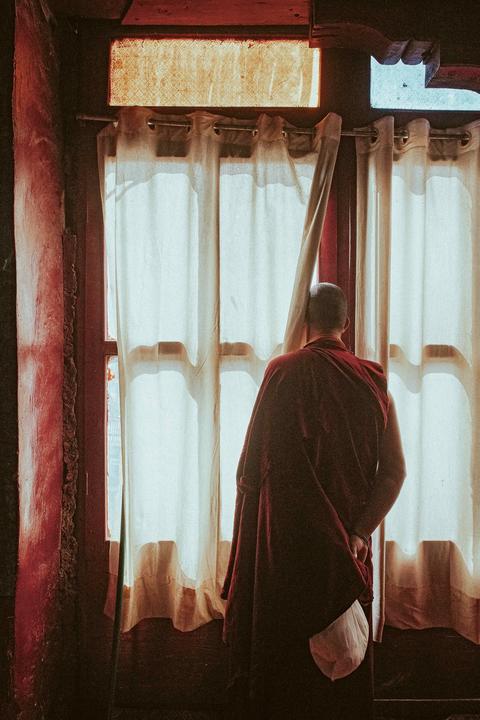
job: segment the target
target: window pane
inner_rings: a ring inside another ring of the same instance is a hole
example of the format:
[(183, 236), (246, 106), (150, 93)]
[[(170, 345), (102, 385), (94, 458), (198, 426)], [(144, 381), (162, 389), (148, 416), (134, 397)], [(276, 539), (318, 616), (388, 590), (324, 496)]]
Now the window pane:
[(221, 390), (220, 413), (220, 459), (221, 517), (220, 540), (231, 540), (232, 536), (236, 489), (236, 472), (248, 424), (252, 410), (263, 375), (267, 363), (246, 358), (236, 357), (222, 357), (220, 365), (220, 384)]
[(470, 110), (474, 111), (480, 109), (480, 94), (469, 90), (442, 88), (425, 88), (425, 68), (424, 64), (412, 65), (407, 65), (400, 61), (394, 65), (383, 65), (371, 58), (371, 106), (379, 108), (450, 110)]
[(172, 106), (231, 107), (236, 106), (259, 107), (317, 107), (319, 103), (320, 50), (309, 48), (307, 41), (287, 40), (261, 40), (139, 39), (139, 38), (113, 40), (111, 45), (109, 91), (109, 104), (117, 106)]
[(220, 170), (220, 342), (249, 344), (260, 358), (266, 360), (279, 351), (284, 336), (294, 281), (305, 215), (317, 155), (313, 153), (286, 161), (284, 156), (274, 150), (273, 145), (263, 149), (263, 163), (259, 163), (258, 152), (251, 158), (226, 159), (221, 161)]
[(414, 157), (412, 148), (409, 162), (398, 161), (394, 163), (392, 183), (392, 213), (390, 342), (400, 346), (410, 361), (417, 364), (421, 362), (423, 346), (445, 344), (454, 346), (469, 360), (471, 356), (471, 337), (468, 331), (472, 323), (472, 302), (471, 273), (466, 271), (466, 265), (473, 254), (472, 235), (465, 219), (470, 216), (471, 195), (465, 184), (462, 171), (455, 159), (436, 160), (425, 167), (422, 150), (418, 150), (418, 157)]
[[(249, 158), (218, 158), (219, 179), (211, 171), (212, 163), (179, 156), (152, 155), (148, 174), (139, 159), (129, 164), (114, 157), (106, 157), (105, 196), (107, 275), (109, 283), (109, 335), (114, 335), (114, 305), (112, 291), (115, 282), (114, 251), (115, 224), (127, 216), (131, 224), (132, 256), (140, 262), (134, 277), (141, 278), (137, 320), (128, 327), (132, 356), (130, 387), (135, 389), (125, 398), (129, 428), (127, 440), (138, 448), (135, 460), (136, 505), (130, 507), (130, 524), (142, 544), (172, 540), (183, 557), (182, 571), (194, 578), (199, 538), (206, 528), (198, 524), (199, 508), (211, 503), (209, 486), (221, 486), (220, 540), (231, 540), (235, 490), (235, 473), (249, 417), (267, 361), (281, 348), (294, 279), (305, 214), (317, 154), (312, 152), (298, 157), (290, 155), (281, 135), (277, 141), (262, 141), (260, 133)], [(108, 523), (110, 539), (118, 538), (120, 503), (120, 431), (118, 403), (118, 367), (116, 357), (108, 362)], [(219, 300), (220, 327), (218, 341), (232, 347), (222, 347), (218, 365), (205, 372), (201, 344), (207, 338), (202, 299), (207, 291)], [(211, 198), (212, 177), (219, 185), (218, 205), (214, 204), (215, 231), (205, 237), (200, 234), (202, 212)], [(204, 274), (205, 254), (218, 251), (219, 287)], [(122, 213), (115, 213), (115, 182), (121, 179)], [(219, 414), (220, 436), (210, 431)], [(156, 300), (144, 303), (143, 296)]]
[(107, 539), (118, 540), (120, 535), (121, 487), (121, 451), (120, 428), (120, 415), (118, 369), (118, 360), (117, 356), (110, 356), (107, 361), (106, 378), (107, 418)]
[(104, 189), (105, 193), (104, 210), (105, 217), (104, 218), (105, 260), (106, 314), (106, 331), (107, 339), (116, 340), (117, 336), (116, 317), (115, 274), (115, 236), (116, 228), (115, 224), (116, 200), (115, 196), (116, 180), (116, 157), (109, 157), (105, 159), (105, 182)]
[[(468, 547), (472, 531), (471, 490), (468, 480), (470, 474), (472, 421), (468, 396), (468, 374), (464, 373), (451, 362), (432, 362), (423, 368), (393, 359), (390, 365), (389, 383), (397, 409), (408, 474), (398, 500), (387, 517), (387, 539), (397, 541), (405, 553), (415, 553), (420, 527), (422, 540), (450, 540), (456, 542), (463, 548)], [(470, 568), (471, 558), (464, 557)]]

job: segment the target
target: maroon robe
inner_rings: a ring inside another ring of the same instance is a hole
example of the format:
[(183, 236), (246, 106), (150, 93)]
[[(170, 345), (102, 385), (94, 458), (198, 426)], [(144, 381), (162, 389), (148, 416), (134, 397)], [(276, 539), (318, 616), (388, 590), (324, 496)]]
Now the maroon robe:
[[(306, 677), (302, 664), (309, 663), (308, 638), (325, 628), (358, 598), (368, 602), (372, 597), (371, 549), (364, 564), (354, 558), (349, 547), (349, 533), (368, 498), (376, 475), (381, 437), (386, 425), (388, 402), (385, 376), (379, 364), (359, 359), (338, 340), (315, 340), (300, 350), (275, 358), (268, 366), (253, 410), (237, 472), (237, 493), (232, 548), (222, 596), (228, 600), (224, 628), (224, 638), (231, 649), (231, 687), (243, 689), (259, 706), (272, 700), (272, 687), (283, 685), (296, 674)], [(315, 667), (314, 674), (322, 684), (326, 680)]]

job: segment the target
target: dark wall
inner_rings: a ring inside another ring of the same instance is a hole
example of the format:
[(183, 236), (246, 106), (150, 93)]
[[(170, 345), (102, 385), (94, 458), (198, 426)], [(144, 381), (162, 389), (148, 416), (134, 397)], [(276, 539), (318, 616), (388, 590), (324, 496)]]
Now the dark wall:
[[(73, 359), (73, 326), (76, 300), (75, 235), (65, 231), (63, 200), (65, 170), (62, 131), (66, 110), (59, 107), (59, 80), (63, 73), (67, 114), (76, 105), (76, 78), (81, 85), (79, 111), (105, 113), (107, 34), (101, 24), (84, 33), (84, 66), (78, 77), (69, 71), (74, 56), (75, 34), (57, 25), (45, 0), (18, 0), (15, 42), (15, 243), (14, 238), (14, 184), (12, 98), (15, 0), (4, 0), (0, 30), (0, 368), (2, 382), (0, 413), (0, 593), (0, 717), (15, 715), (12, 693), (12, 657), (15, 652), (15, 690), (20, 716), (26, 719), (74, 717), (66, 708), (76, 692), (73, 681), (76, 647), (74, 521), (77, 465), (75, 402), (76, 380)], [(167, 621), (145, 622), (123, 639), (118, 700), (123, 704), (166, 704), (215, 705), (222, 700), (227, 666), (218, 624), (213, 624), (187, 636), (174, 632)], [(378, 694), (383, 697), (416, 697), (446, 692), (450, 696), (473, 695), (472, 670), (478, 660), (478, 648), (449, 633), (447, 643), (436, 631), (402, 633), (389, 633), (378, 653)], [(346, 127), (364, 123), (381, 113), (370, 109), (363, 93), (368, 81), (367, 63), (361, 52), (332, 51), (326, 55), (322, 109), (308, 111), (302, 119), (292, 112), (290, 120), (309, 125), (329, 109), (342, 113)], [(90, 660), (103, 656), (107, 665), (111, 625), (102, 621), (102, 605), (95, 609), (98, 624), (85, 628), (90, 635)], [(436, 674), (428, 679), (415, 671), (412, 658), (428, 659), (437, 650)], [(464, 118), (442, 117), (431, 115), (435, 125), (460, 123)], [(69, 179), (70, 201), (75, 205), (75, 180)], [(58, 39), (63, 38), (62, 68), (59, 64)], [(443, 682), (452, 676), (451, 667), (455, 666), (455, 684)], [(16, 299), (18, 303), (18, 376)], [(98, 691), (105, 679), (98, 674)], [(407, 112), (398, 121), (408, 121)]]
[(15, 610), (15, 645), (14, 668), (15, 698), (21, 720), (49, 718), (57, 696), (61, 679), (61, 644), (58, 631), (61, 605), (60, 588), (61, 523), (63, 482), (63, 410), (62, 401), (64, 350), (63, 263), (62, 242), (64, 230), (63, 194), (64, 190), (58, 56), (55, 37), (56, 25), (46, 3), (41, 0), (18, 0), (16, 4), (14, 89), (13, 100), (14, 146), (14, 218), (17, 294), (18, 397), (19, 437), (18, 475), (19, 509), (19, 539)]
[[(224, 704), (227, 670), (227, 656), (221, 640), (219, 623), (211, 623), (192, 633), (184, 634), (173, 630), (169, 621), (153, 619), (144, 621), (122, 637), (117, 698), (118, 705), (144, 708), (165, 706), (214, 708)], [(376, 647), (376, 697), (384, 703), (390, 698), (425, 700), (421, 713), (432, 706), (437, 713), (437, 703), (430, 703), (431, 698), (458, 698), (474, 696), (480, 649), (451, 631), (433, 630), (404, 632), (387, 629), (383, 644)], [(364, 52), (334, 49), (323, 53), (322, 98), (320, 110), (281, 112), (297, 125), (311, 125), (330, 110), (342, 114), (344, 126), (348, 128), (365, 125), (385, 113), (369, 106), (370, 58)], [(84, 602), (87, 621), (84, 627), (84, 665), (87, 669), (85, 692), (90, 695), (92, 712), (105, 690), (112, 624), (103, 617), (104, 588), (102, 579), (108, 570), (104, 554), (91, 552), (91, 570), (87, 564), (85, 587), (93, 586)], [(78, 112), (103, 115), (115, 111), (106, 105), (107, 85), (108, 35), (124, 31), (106, 23), (85, 22), (80, 26), (81, 52)], [(84, 247), (88, 233), (97, 235), (95, 247), (101, 247), (101, 219), (93, 223), (91, 218), (100, 218), (94, 136), (101, 125), (90, 125), (79, 130), (83, 160), (82, 181), (86, 206), (78, 208), (78, 217), (88, 214), (91, 223), (78, 223), (79, 245)], [(472, 118), (468, 113), (422, 113), (437, 127), (460, 124)], [(344, 217), (343, 195), (336, 219), (336, 231), (347, 237), (341, 226), (350, 227), (351, 218)], [(340, 157), (339, 164), (354, 183), (355, 164), (352, 158)], [(457, 705), (439, 708), (439, 717), (445, 717), (461, 707)], [(397, 113), (398, 124), (403, 124), (419, 113)], [(343, 153), (354, 152), (353, 142), (347, 139)], [(222, 110), (227, 115), (240, 115), (237, 109)], [(82, 516), (78, 521), (88, 527), (89, 517)], [(339, 184), (345, 187), (345, 176)], [(91, 528), (85, 537), (93, 535)], [(435, 655), (435, 663), (428, 660)]]
[(15, 587), (18, 521), (17, 514), (17, 452), (18, 444), (17, 421), (17, 360), (16, 337), (16, 289), (13, 218), (12, 92), (14, 35), (14, 0), (8, 0), (2, 6), (2, 20), (0, 25), (0, 251), (0, 375), (2, 382), (0, 394), (0, 506), (1, 510), (0, 539), (0, 715), (6, 718), (11, 698), (11, 659), (13, 651), (13, 602)]

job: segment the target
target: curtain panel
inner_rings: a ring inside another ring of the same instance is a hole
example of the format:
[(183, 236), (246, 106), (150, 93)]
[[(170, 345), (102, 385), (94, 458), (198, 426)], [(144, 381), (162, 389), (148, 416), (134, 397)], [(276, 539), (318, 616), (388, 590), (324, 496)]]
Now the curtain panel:
[[(355, 351), (358, 356), (379, 362), (388, 376), (389, 354), (388, 346), (389, 330), (391, 221), (391, 184), (394, 131), (393, 117), (386, 117), (374, 122), (373, 127), (377, 132), (376, 139), (360, 136), (356, 138), (357, 168), (357, 221)], [(372, 536), (374, 579), (374, 597), (372, 609), (373, 638), (377, 641), (381, 641), (385, 617), (385, 525), (383, 521)]]
[[(312, 276), (340, 134), (341, 118), (331, 113), (317, 126), (313, 137), (290, 134), (284, 119), (261, 115), (254, 133), (241, 130), (242, 122), (201, 112), (190, 114), (191, 129), (148, 125), (147, 119), (174, 120), (143, 108), (123, 109), (117, 125), (104, 129), (97, 140), (103, 202), (108, 265), (109, 332), (118, 340), (122, 461), (126, 524), (126, 549), (122, 627), (125, 632), (144, 617), (171, 617), (175, 628), (188, 631), (224, 614), (220, 593), (229, 553), (236, 486), (235, 471), (249, 417), (267, 362), (281, 351), (285, 336), (291, 349), (300, 343), (303, 310)], [(118, 507), (109, 507), (111, 559), (106, 613), (113, 616), (118, 552)], [(216, 121), (238, 126), (238, 130), (215, 131)]]
[(393, 140), (393, 118), (384, 118), (375, 124), (379, 132), (375, 143), (360, 137), (357, 141), (359, 230), (358, 242), (357, 351), (388, 364), (389, 384), (397, 409), (407, 465), (407, 477), (399, 498), (376, 537), (377, 565), (385, 574), (377, 576), (377, 638), (384, 623), (401, 628), (450, 627), (474, 642), (480, 643), (480, 445), (479, 428), (480, 228), (479, 224), (480, 190), (480, 122), (453, 129), (449, 133), (469, 132), (469, 141), (431, 139), (429, 122), (421, 118), (408, 123), (408, 140)]

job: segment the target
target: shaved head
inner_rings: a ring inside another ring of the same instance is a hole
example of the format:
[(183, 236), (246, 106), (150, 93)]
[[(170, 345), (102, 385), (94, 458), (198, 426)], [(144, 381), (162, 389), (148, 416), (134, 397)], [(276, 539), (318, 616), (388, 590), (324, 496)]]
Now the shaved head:
[(332, 283), (322, 282), (313, 286), (310, 291), (306, 317), (307, 321), (315, 330), (322, 331), (343, 331), (347, 318), (347, 302), (346, 297), (341, 288)]

